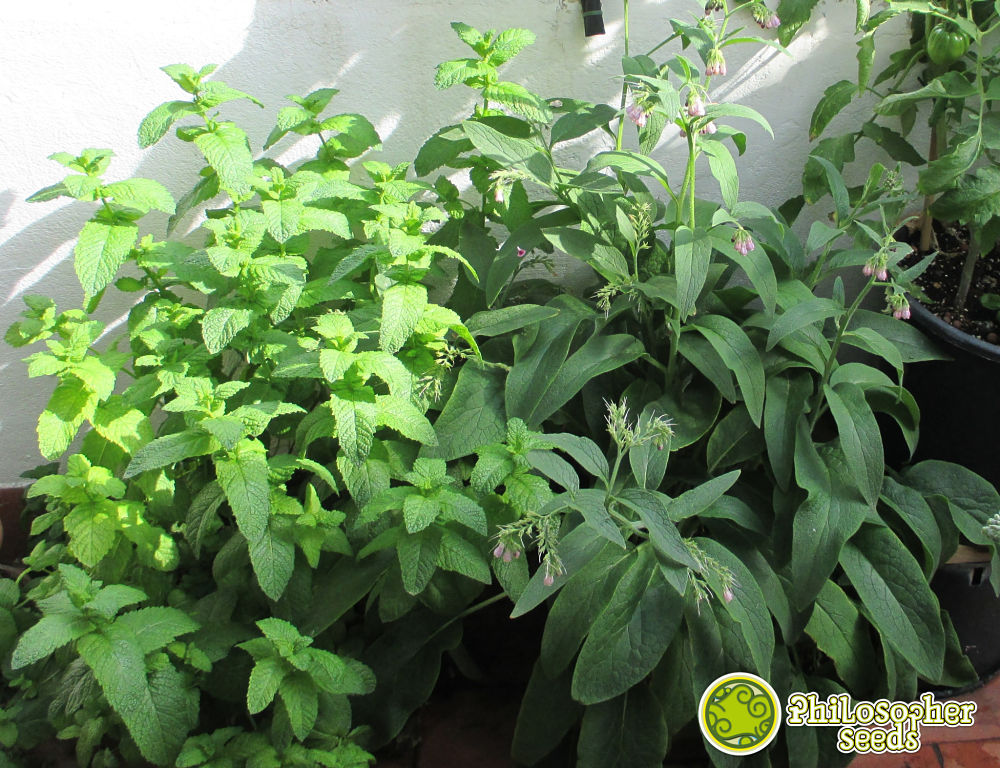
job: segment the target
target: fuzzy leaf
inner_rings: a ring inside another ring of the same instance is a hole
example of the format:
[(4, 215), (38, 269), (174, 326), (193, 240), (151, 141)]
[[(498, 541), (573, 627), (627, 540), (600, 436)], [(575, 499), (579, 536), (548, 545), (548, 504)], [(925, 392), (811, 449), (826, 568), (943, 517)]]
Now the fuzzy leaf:
[(383, 297), (381, 324), (379, 342), (381, 349), (390, 352), (397, 352), (407, 341), (419, 322), (427, 302), (427, 289), (420, 284), (399, 283), (388, 289)]
[(81, 230), (74, 252), (74, 266), (81, 285), (88, 299), (96, 295), (113, 281), (118, 270), (128, 257), (139, 233), (137, 225), (130, 223), (109, 224), (93, 220), (87, 222)]
[(240, 531), (249, 542), (256, 542), (263, 536), (271, 510), (266, 449), (258, 440), (242, 440), (227, 456), (217, 458), (215, 464), (216, 475), (234, 514)]

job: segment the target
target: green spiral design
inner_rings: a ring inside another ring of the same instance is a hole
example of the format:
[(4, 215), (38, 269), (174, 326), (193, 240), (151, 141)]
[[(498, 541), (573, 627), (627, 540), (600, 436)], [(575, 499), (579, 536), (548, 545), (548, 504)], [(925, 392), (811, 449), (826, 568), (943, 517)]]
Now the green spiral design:
[(769, 693), (748, 681), (742, 680), (734, 680), (720, 684), (710, 693), (705, 706), (704, 716), (706, 728), (718, 742), (735, 749), (751, 748), (765, 740), (775, 725), (775, 705)]

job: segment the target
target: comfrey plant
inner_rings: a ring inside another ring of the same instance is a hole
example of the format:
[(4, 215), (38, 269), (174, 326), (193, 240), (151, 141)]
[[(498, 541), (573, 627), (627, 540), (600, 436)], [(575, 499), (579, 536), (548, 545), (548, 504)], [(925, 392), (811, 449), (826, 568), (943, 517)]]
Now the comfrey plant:
[[(845, 691), (864, 699), (914, 696), (918, 679), (955, 685), (973, 673), (927, 581), (964, 535), (988, 544), (981, 529), (1000, 499), (987, 483), (959, 466), (929, 461), (897, 472), (884, 464), (883, 433), (893, 422), (913, 455), (920, 413), (902, 383), (903, 365), (938, 354), (907, 322), (906, 292), (917, 270), (899, 264), (910, 249), (893, 240), (906, 203), (897, 172), (875, 164), (863, 186), (849, 189), (836, 166), (822, 157), (813, 161), (834, 209), (800, 241), (784, 216), (741, 196), (730, 145), (742, 152), (747, 140), (728, 120), (765, 118), (739, 104), (711, 104), (711, 79), (725, 72), (724, 50), (745, 39), (734, 27), (740, 11), (715, 3), (691, 22), (670, 22), (684, 50), (658, 65), (651, 56), (626, 55), (621, 108), (564, 98), (499, 98), (484, 89), (497, 72), (489, 53), (492, 40), (531, 39), (525, 31), (483, 32), (453, 25), (480, 58), (463, 60), (478, 74), (446, 79), (440, 73), (465, 71), (452, 61), (439, 68), (439, 86), (464, 81), (485, 97), (468, 121), (439, 130), (422, 148), (415, 169), (468, 168), (482, 203), (465, 203), (442, 177), (434, 184), (453, 216), (433, 239), (461, 250), (477, 271), (461, 270), (450, 305), (491, 330), (482, 355), (506, 367), (463, 367), (454, 391), (480, 389), (497, 395), (469, 402), (453, 396), (441, 415), (486, 426), (453, 451), (474, 451), (509, 418), (575, 437), (543, 436), (595, 480), (545, 509), (562, 512), (556, 565), (538, 570), (515, 602), (514, 617), (549, 603), (542, 651), (524, 700), (513, 749), (518, 761), (534, 765), (555, 749), (574, 753), (579, 766), (659, 765), (670, 742), (689, 732), (697, 701), (708, 683), (727, 670), (756, 671), (784, 695), (794, 690)], [(525, 253), (556, 249), (591, 266), (595, 277), (590, 300), (577, 299), (545, 280), (511, 282)], [(794, 728), (755, 760), (764, 765), (830, 765), (843, 761), (827, 731)], [(526, 539), (545, 547), (556, 523), (546, 517), (505, 528), (493, 555), (516, 563)], [(679, 184), (649, 155), (669, 124), (686, 138), (687, 162)], [(556, 145), (593, 132), (610, 144), (579, 170), (560, 166)], [(705, 170), (716, 179), (720, 203), (699, 197)], [(885, 295), (885, 313), (862, 308), (874, 291)], [(863, 363), (840, 360), (848, 346), (868, 355)], [(713, 763), (728, 766), (730, 759), (706, 744)], [(631, 124), (638, 130), (639, 151), (627, 148)], [(658, 439), (636, 438), (655, 422)], [(849, 294), (846, 275), (866, 279)], [(601, 422), (602, 401), (616, 403)]]

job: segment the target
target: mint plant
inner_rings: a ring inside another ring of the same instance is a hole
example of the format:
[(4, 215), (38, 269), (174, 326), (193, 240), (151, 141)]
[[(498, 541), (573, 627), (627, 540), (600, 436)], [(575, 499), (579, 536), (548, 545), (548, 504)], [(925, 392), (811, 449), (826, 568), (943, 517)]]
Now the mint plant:
[[(40, 202), (64, 195), (100, 204), (73, 251), (86, 306), (60, 312), (48, 298), (28, 297), (25, 318), (8, 330), (8, 343), (44, 345), (27, 359), (30, 376), (55, 376), (59, 382), (38, 426), (40, 452), (55, 463), (39, 469), (31, 489), (33, 549), (4, 603), (4, 648), (11, 660), (4, 702), (4, 738), (15, 756), (54, 736), (74, 741), (81, 766), (143, 760), (160, 765), (368, 765), (372, 758), (363, 747), (394, 736), (402, 721), (377, 734), (352, 724), (351, 698), (371, 695), (379, 675), (360, 660), (374, 631), (358, 622), (366, 595), (378, 603), (383, 635), (404, 615), (456, 616), (491, 579), (488, 536), (493, 522), (446, 460), (416, 455), (440, 442), (427, 413), (441, 409), (456, 363), (479, 359), (478, 343), (456, 313), (429, 300), (426, 279), (445, 259), (470, 266), (456, 250), (430, 242), (424, 230), (448, 217), (444, 210), (415, 198), (430, 186), (406, 180), (406, 167), (362, 160), (370, 184), (352, 182), (347, 162), (380, 143), (370, 123), (358, 114), (323, 115), (336, 91), (321, 88), (280, 111), (268, 147), (292, 132), (318, 143), (315, 157), (292, 169), (252, 154), (245, 133), (219, 113), (225, 102), (254, 97), (208, 78), (212, 70), (176, 65), (164, 69), (190, 98), (157, 106), (139, 126), (142, 147), (160, 141), (171, 128), (206, 157), (198, 182), (177, 206), (162, 184), (144, 179), (104, 182), (110, 150), (53, 156), (74, 173), (31, 198)], [(171, 214), (169, 233), (198, 205), (220, 198), (198, 227), (203, 239), (138, 237), (138, 219), (153, 208)], [(123, 335), (109, 342), (94, 314), (109, 289), (138, 294)], [(366, 511), (405, 480), (416, 494), (401, 506), (407, 527), (392, 532)], [(448, 581), (425, 561), (430, 539), (440, 544), (439, 565), (481, 586), (448, 594)], [(455, 642), (435, 626), (428, 631), (447, 642), (431, 648), (426, 663), (432, 688), (443, 651)], [(424, 699), (405, 697), (393, 710), (404, 717)], [(50, 723), (37, 719), (38, 702), (50, 707)], [(419, 579), (406, 567), (415, 552), (421, 565)], [(396, 695), (391, 685), (380, 687), (382, 705)], [(379, 556), (391, 545), (398, 559)]]

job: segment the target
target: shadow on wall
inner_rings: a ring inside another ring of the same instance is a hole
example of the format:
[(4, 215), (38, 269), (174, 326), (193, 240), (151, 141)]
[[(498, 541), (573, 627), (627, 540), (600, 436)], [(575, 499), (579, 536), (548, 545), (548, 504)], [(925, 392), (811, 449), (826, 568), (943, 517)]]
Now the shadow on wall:
[[(221, 63), (212, 77), (253, 94), (267, 106), (262, 110), (245, 101), (223, 105), (221, 114), (243, 126), (257, 155), (287, 95), (330, 85), (340, 89), (328, 112), (361, 112), (372, 121), (386, 145), (386, 160), (410, 159), (433, 131), (468, 114), (475, 99), (467, 88), (436, 91), (432, 82), (437, 62), (466, 55), (448, 25), (458, 18), (482, 29), (521, 26), (534, 30), (539, 39), (505, 69), (505, 76), (549, 97), (567, 96), (617, 104), (620, 85), (621, 4), (605, 3), (606, 36), (585, 39), (579, 4), (571, 0), (521, 1), (500, 5), (491, 0), (368, 0), (357, 5), (315, 0), (257, 0), (238, 52)], [(729, 78), (716, 79), (712, 89), (718, 99), (736, 100), (756, 106), (771, 120), (776, 136), (774, 142), (758, 126), (740, 120), (749, 137), (748, 155), (736, 160), (741, 170), (753, 174), (756, 186), (744, 185), (743, 196), (775, 205), (798, 192), (797, 175), (808, 150), (805, 137), (811, 108), (825, 87), (836, 79), (853, 77), (854, 59), (842, 54), (853, 29), (852, 8), (829, 5), (830, 18), (821, 25), (837, 35), (815, 37), (798, 49), (795, 60), (749, 46), (731, 57)], [(50, 294), (62, 309), (79, 306), (82, 296), (73, 271), (72, 248), (80, 227), (93, 213), (93, 203), (47, 203), (51, 210), (0, 243), (0, 332), (19, 316), (24, 293)], [(0, 484), (15, 482), (19, 473), (41, 461), (34, 446), (35, 422), (51, 388), (26, 381), (21, 351), (0, 345), (0, 392), (18, 407), (3, 414), (6, 451), (0, 461)], [(178, 198), (192, 186), (201, 163), (197, 150), (170, 134), (142, 154), (131, 175), (159, 179)], [(668, 17), (687, 13), (667, 0), (650, 0), (633, 11), (633, 51), (647, 51), (669, 33)], [(284, 165), (314, 153), (316, 138), (285, 137), (270, 153)], [(682, 149), (669, 127), (655, 156), (679, 180)], [(582, 165), (601, 139), (565, 145), (560, 159), (570, 167)], [(99, 318), (111, 324), (128, 314), (130, 295), (110, 296)], [(177, 62), (144, 60), (141, 49), (121, 62), (124, 84), (129, 72)], [(117, 19), (111, 34), (132, 35), (145, 27), (140, 13)], [(791, 105), (784, 82), (794, 62), (796, 87), (808, 92)], [(166, 217), (153, 213), (144, 220), (146, 230), (161, 238)], [(78, 135), (69, 140), (80, 145), (45, 147), (45, 154), (62, 149), (74, 151), (93, 144)], [(0, 194), (0, 224), (17, 196), (10, 190)], [(142, 106), (142, 115), (164, 98), (182, 98), (181, 92), (168, 90)], [(115, 180), (129, 174), (126, 164), (113, 162), (107, 177)], [(185, 34), (187, 19), (162, 32), (164, 36)], [(707, 180), (698, 194), (717, 195), (716, 182)], [(204, 59), (186, 61), (197, 68), (213, 59), (211, 48)], [(114, 84), (95, 81), (94, 91), (114, 89)], [(51, 184), (60, 178), (60, 168), (51, 163)], [(137, 124), (122, 128), (133, 143)], [(198, 217), (190, 214), (180, 227), (190, 226)], [(629, 125), (627, 141), (634, 146), (636, 136)], [(110, 110), (97, 116), (113, 122)]]

